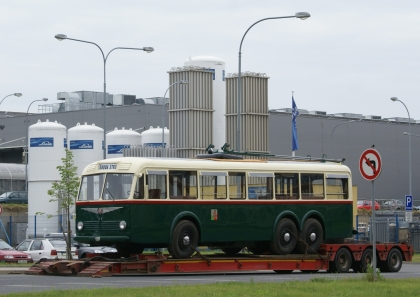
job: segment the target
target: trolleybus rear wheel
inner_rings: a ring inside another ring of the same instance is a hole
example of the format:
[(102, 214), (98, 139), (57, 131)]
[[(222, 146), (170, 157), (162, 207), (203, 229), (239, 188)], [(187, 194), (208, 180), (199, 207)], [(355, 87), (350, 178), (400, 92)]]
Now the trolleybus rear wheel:
[(299, 237), (301, 239), (297, 243), (297, 247), (300, 253), (304, 253), (313, 254), (317, 252), (322, 242), (323, 238), (323, 230), (322, 226), (318, 220), (310, 218), (305, 223)]
[(172, 242), (169, 244), (168, 249), (169, 253), (171, 254), (173, 258), (180, 259), (190, 258), (198, 244), (198, 239), (199, 235), (196, 227), (193, 223), (187, 220), (183, 220), (178, 222), (174, 229), (172, 237)]
[(275, 232), (274, 236), (274, 240), (270, 244), (271, 250), (276, 254), (284, 255), (292, 253), (296, 245), (297, 241), (297, 236), (296, 238), (297, 230), (296, 226), (292, 220), (285, 218), (278, 223)]

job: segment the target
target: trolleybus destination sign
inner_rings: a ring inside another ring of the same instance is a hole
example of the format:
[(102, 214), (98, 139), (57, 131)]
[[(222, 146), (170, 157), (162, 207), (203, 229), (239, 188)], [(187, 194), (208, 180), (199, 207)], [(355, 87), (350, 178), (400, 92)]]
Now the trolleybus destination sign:
[(359, 169), (360, 171), (362, 176), (367, 180), (372, 181), (376, 179), (379, 175), (381, 171), (382, 165), (381, 158), (379, 152), (374, 149), (366, 149), (362, 154), (359, 161)]

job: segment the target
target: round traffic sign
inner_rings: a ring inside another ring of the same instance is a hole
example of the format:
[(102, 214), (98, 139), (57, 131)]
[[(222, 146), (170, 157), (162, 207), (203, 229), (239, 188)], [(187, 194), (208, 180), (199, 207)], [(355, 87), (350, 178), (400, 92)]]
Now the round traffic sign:
[(359, 169), (361, 174), (366, 180), (370, 180), (371, 181), (376, 179), (379, 175), (381, 171), (382, 165), (381, 158), (379, 152), (374, 149), (366, 149), (362, 154), (359, 161)]

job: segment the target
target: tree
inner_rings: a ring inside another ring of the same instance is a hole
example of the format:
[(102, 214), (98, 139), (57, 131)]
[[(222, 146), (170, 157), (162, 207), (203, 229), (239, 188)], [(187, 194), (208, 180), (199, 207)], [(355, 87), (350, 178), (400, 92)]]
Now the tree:
[(56, 167), (61, 177), (61, 180), (54, 182), (50, 190), (49, 189), (47, 194), (55, 198), (50, 199), (50, 202), (58, 202), (59, 208), (66, 212), (67, 228), (66, 233), (68, 234), (63, 234), (66, 241), (66, 259), (72, 259), (71, 250), (71, 234), (72, 232), (70, 226), (70, 210), (73, 205), (75, 205), (75, 200), (78, 192), (79, 180), (77, 174), (77, 168), (74, 164), (73, 159), (73, 155), (71, 151), (65, 148), (66, 153), (66, 157), (61, 159), (64, 164)]

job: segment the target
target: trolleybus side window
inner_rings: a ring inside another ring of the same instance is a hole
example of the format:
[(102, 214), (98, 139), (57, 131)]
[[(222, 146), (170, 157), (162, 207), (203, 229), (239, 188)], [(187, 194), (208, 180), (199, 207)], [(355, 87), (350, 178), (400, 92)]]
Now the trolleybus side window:
[(97, 174), (99, 175), (94, 175), (84, 176), (81, 183), (78, 200), (80, 201), (89, 200), (99, 200), (99, 199), (101, 195), (105, 174)]
[(299, 199), (299, 174), (297, 173), (276, 173), (275, 176), (275, 195), (276, 199)]
[(133, 182), (134, 174), (125, 174), (107, 173), (103, 193), (103, 199), (108, 200), (127, 199), (129, 196), (130, 190)]
[(326, 189), (327, 199), (347, 199), (349, 198), (348, 187), (348, 180), (349, 176), (347, 175), (341, 174), (327, 174), (326, 183)]
[(273, 199), (272, 192), (273, 186), (273, 181), (274, 173), (254, 173), (250, 172), (252, 173), (248, 173), (248, 199)]
[(136, 199), (144, 199), (144, 173), (137, 181), (136, 189), (133, 194), (133, 198)]
[(227, 199), (227, 172), (200, 172), (200, 189), (201, 199)]
[(324, 175), (322, 174), (307, 174), (302, 173), (301, 176), (301, 189), (302, 199), (323, 199), (325, 198), (324, 193)]
[(246, 177), (244, 172), (230, 172), (228, 173), (229, 177), (229, 198), (232, 199), (245, 199), (246, 197)]
[(170, 199), (197, 199), (197, 171), (174, 171), (170, 170), (169, 173), (169, 195)]
[(201, 199), (227, 199), (227, 179), (226, 181), (227, 173), (225, 172), (210, 172), (200, 171), (200, 189)]
[(166, 195), (167, 181), (166, 182), (167, 173), (166, 171), (156, 170), (147, 170), (146, 183), (148, 187), (148, 199), (166, 199)]

